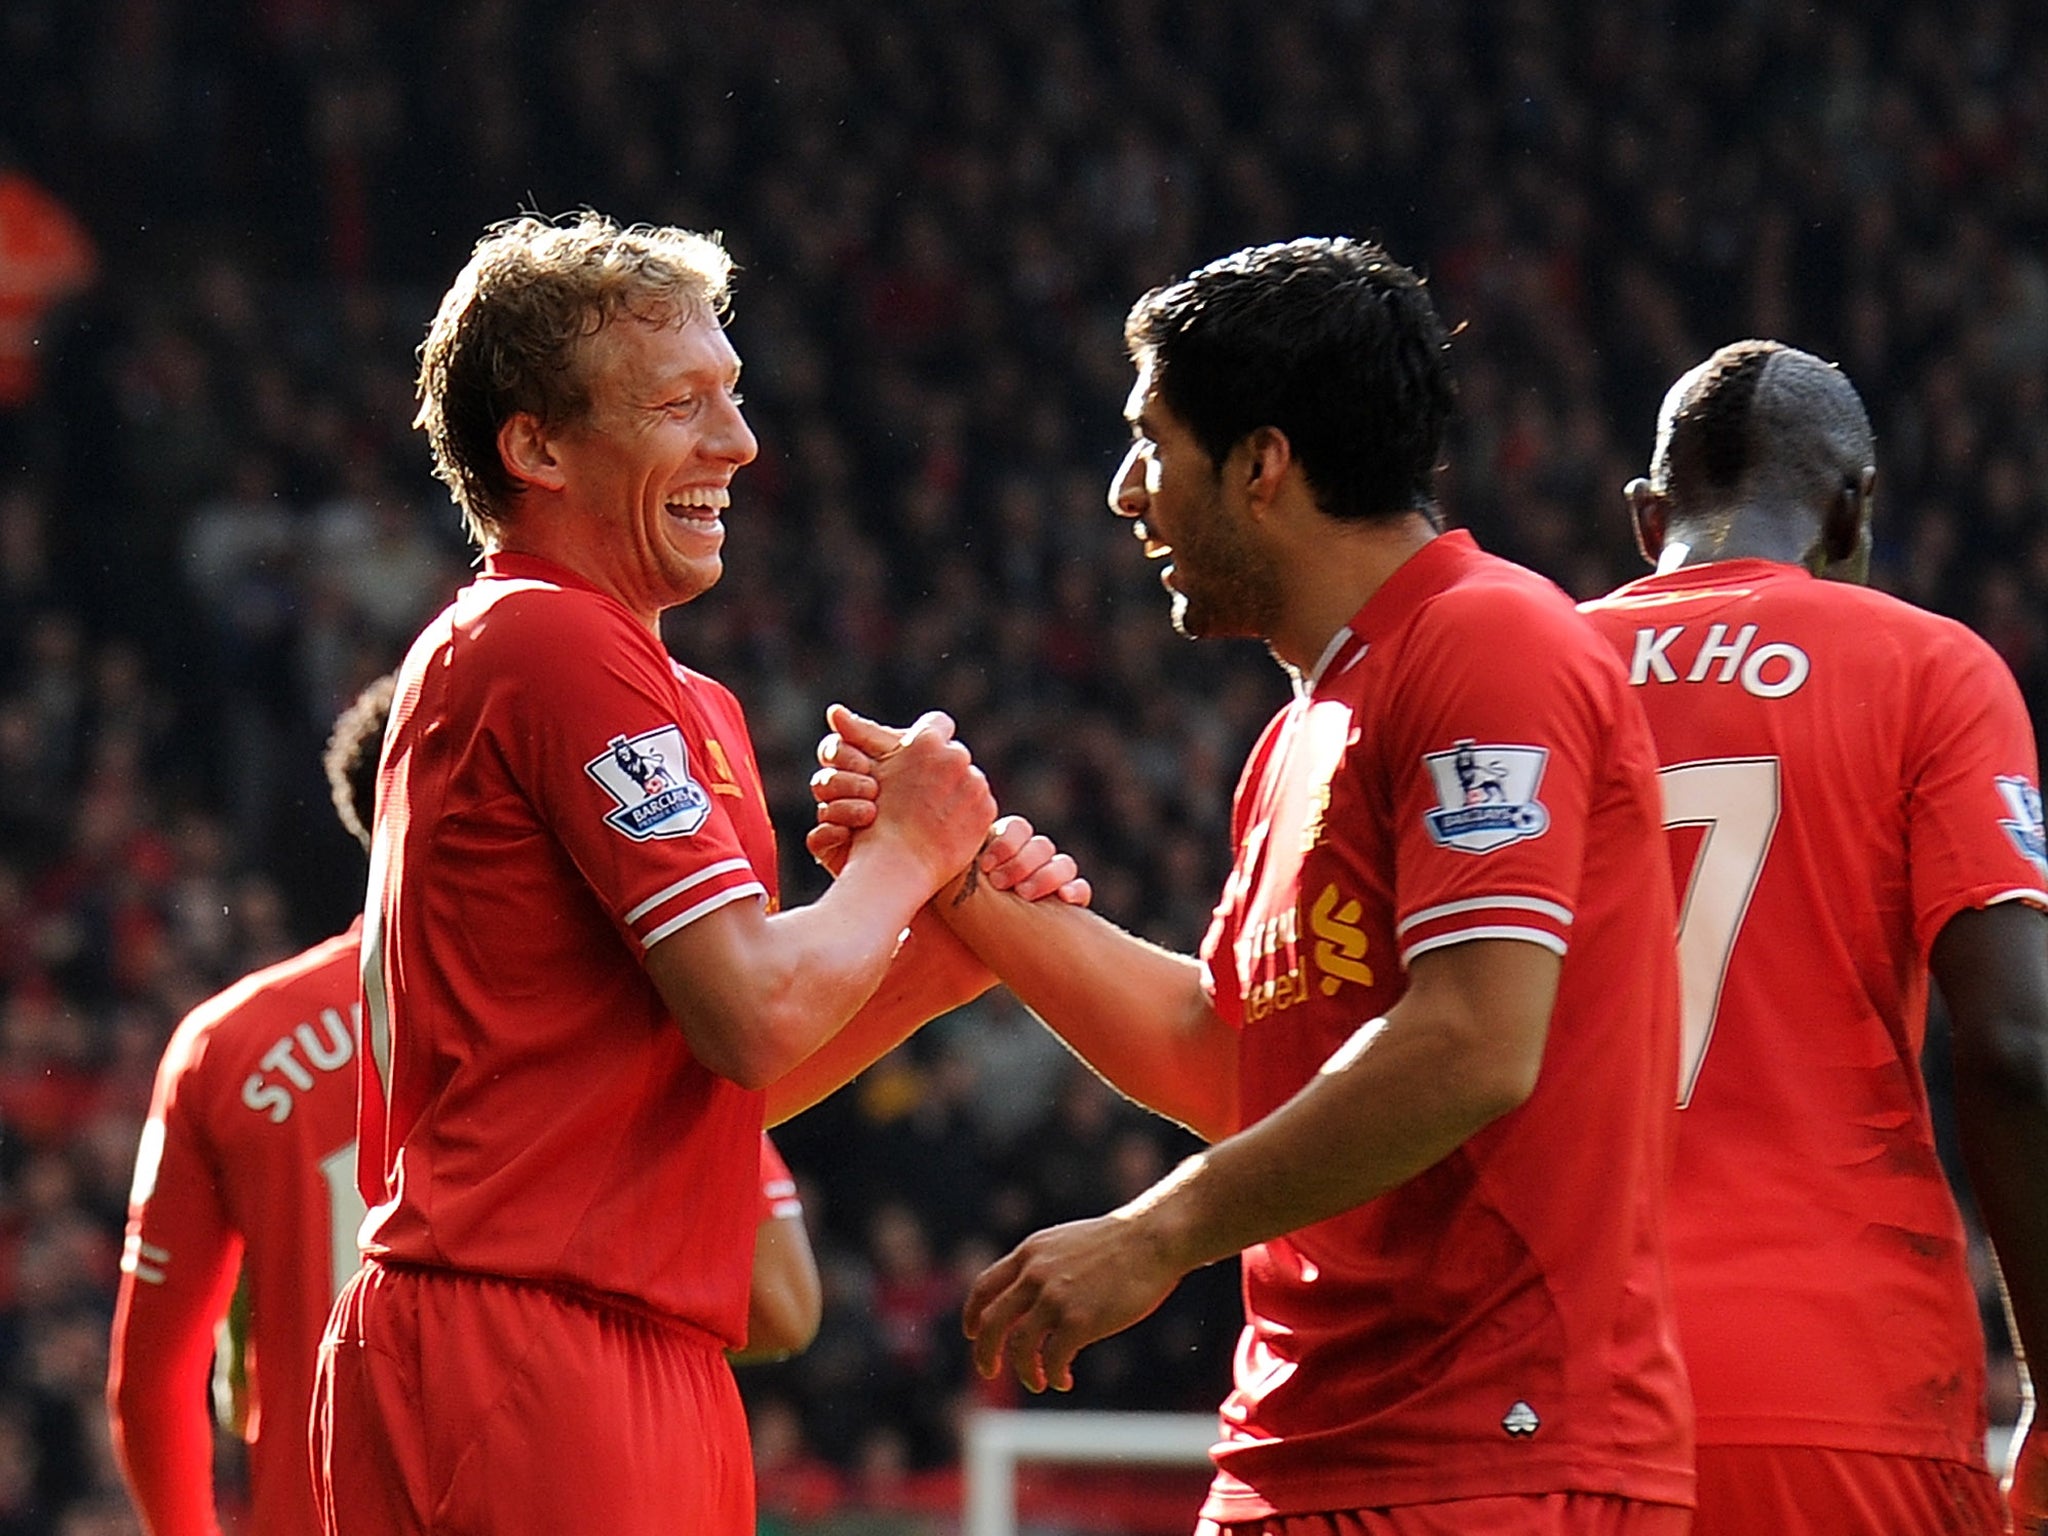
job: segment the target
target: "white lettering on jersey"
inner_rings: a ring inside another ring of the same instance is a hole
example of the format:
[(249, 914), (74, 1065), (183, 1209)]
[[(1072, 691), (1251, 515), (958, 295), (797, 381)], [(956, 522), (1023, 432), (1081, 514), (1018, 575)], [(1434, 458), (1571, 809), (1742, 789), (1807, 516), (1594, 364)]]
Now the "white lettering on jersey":
[(352, 1007), (349, 1019), (333, 1008), (322, 1009), (318, 1029), (311, 1023), (301, 1023), (272, 1045), (259, 1061), (260, 1070), (245, 1079), (241, 1093), (242, 1102), (250, 1109), (267, 1115), (273, 1123), (284, 1123), (293, 1111), (293, 1091), (310, 1092), (317, 1080), (307, 1066), (324, 1073), (336, 1072), (353, 1060), (355, 1052), (355, 1032), (360, 1023), (360, 1009)]
[[(1752, 648), (1759, 626), (1746, 623), (1730, 638), (1727, 624), (1715, 623), (1706, 629), (1682, 677), (1688, 684), (1737, 682), (1750, 695), (1765, 699), (1780, 699), (1798, 691), (1811, 675), (1811, 658), (1798, 645), (1777, 640)], [(1664, 628), (1644, 627), (1636, 630), (1629, 677), (1632, 686), (1680, 682), (1681, 676), (1672, 653), (1686, 654), (1692, 626), (1681, 625)]]
[(1630, 679), (1631, 685), (1642, 686), (1653, 672), (1659, 682), (1669, 683), (1677, 681), (1677, 674), (1664, 654), (1672, 643), (1683, 633), (1683, 626), (1674, 626), (1660, 631), (1646, 626), (1636, 632), (1636, 643), (1631, 665)]

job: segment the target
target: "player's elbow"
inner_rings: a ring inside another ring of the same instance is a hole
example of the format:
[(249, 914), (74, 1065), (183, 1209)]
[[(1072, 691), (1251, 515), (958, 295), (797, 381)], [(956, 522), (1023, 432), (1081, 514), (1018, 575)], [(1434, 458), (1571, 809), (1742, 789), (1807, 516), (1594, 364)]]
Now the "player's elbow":
[(758, 1298), (756, 1311), (751, 1314), (746, 1347), (741, 1358), (748, 1360), (783, 1359), (803, 1352), (815, 1339), (821, 1325), (822, 1308), (814, 1294), (809, 1300), (791, 1293), (781, 1293), (772, 1298)]
[(711, 1071), (749, 1090), (763, 1090), (795, 1068), (815, 1046), (816, 1020), (813, 1011), (804, 1008), (792, 989), (779, 987), (747, 999), (747, 1005), (712, 1016), (701, 1013), (682, 1023), (693, 1053)]
[(1465, 1030), (1451, 1029), (1444, 1032), (1441, 1071), (1456, 1097), (1458, 1115), (1474, 1132), (1523, 1106), (1535, 1093), (1540, 1075), (1547, 1032), (1544, 1021), (1530, 1020), (1515, 1028), (1490, 1027), (1489, 1021), (1474, 1017)]
[(2011, 1112), (2048, 1113), (2048, 1018), (2016, 1009), (1997, 1011), (1982, 1019), (1956, 1020), (1953, 1054), (1957, 1091), (1961, 1096)]
[(1477, 1129), (1518, 1109), (1533, 1096), (1540, 1072), (1540, 1052), (1533, 1058), (1517, 1053), (1489, 1063), (1468, 1083), (1467, 1112)]

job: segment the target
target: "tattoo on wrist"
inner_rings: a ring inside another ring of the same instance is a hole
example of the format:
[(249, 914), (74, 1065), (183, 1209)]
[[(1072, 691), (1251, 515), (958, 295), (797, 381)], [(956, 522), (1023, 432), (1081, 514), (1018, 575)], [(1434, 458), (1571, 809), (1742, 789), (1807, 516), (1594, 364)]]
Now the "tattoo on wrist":
[(994, 834), (992, 830), (986, 837), (968, 866), (960, 889), (952, 900), (951, 905), (958, 907), (973, 895), (978, 886), (980, 874), (979, 863), (980, 858), (993, 840)]

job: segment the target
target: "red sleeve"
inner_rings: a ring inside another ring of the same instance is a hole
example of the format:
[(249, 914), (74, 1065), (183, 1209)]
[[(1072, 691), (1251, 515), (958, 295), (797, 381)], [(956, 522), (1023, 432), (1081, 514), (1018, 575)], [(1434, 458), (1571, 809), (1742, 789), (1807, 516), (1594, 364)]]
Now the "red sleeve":
[(1516, 587), (1491, 584), (1454, 590), (1437, 599), (1407, 639), (1399, 690), (1386, 722), (1385, 762), (1394, 818), (1396, 933), (1404, 966), (1427, 951), (1474, 939), (1508, 937), (1565, 953), (1576, 906), (1594, 779), (1601, 764), (1613, 664), (1596, 637), (1571, 610)]
[(768, 1136), (764, 1133), (760, 1139), (759, 1173), (761, 1193), (759, 1225), (773, 1220), (801, 1217), (802, 1209), (793, 1175)]
[(152, 1107), (138, 1151), (111, 1341), (108, 1393), (113, 1443), (148, 1528), (157, 1536), (219, 1536), (213, 1497), (213, 1428), (207, 1404), (216, 1324), (225, 1314), (238, 1269), (243, 1242), (229, 1225), (220, 1197), (220, 1181), (193, 1112), (196, 1035), (188, 1026), (179, 1031), (159, 1068)]
[(2034, 742), (2025, 707), (2010, 672), (1986, 643), (1958, 625), (1948, 629), (1949, 644), (1934, 649), (1922, 683), (1917, 732), (1909, 747), (1908, 845), (1916, 941), (1924, 961), (1945, 922), (1959, 911), (2019, 899), (2048, 910), (2048, 863), (2044, 863), (2042, 808)]
[(658, 642), (600, 604), (557, 598), (549, 606), (543, 635), (522, 624), (508, 660), (519, 692), (500, 743), (517, 779), (598, 898), (646, 949), (706, 913), (739, 899), (767, 899), (762, 878), (749, 861), (726, 807), (706, 788), (705, 727)]

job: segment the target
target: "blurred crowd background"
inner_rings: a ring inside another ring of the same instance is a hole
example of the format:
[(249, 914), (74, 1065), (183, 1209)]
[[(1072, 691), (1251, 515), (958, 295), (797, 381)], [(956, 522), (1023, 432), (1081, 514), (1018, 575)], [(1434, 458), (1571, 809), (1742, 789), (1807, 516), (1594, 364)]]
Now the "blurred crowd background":
[[(108, 1455), (100, 1396), (125, 1193), (156, 1056), (184, 1010), (238, 975), (340, 928), (361, 905), (362, 861), (329, 812), (316, 755), (332, 717), (463, 580), (470, 557), (410, 422), (412, 354), (440, 292), (488, 221), (576, 207), (721, 231), (741, 264), (733, 329), (763, 455), (736, 483), (723, 585), (673, 618), (671, 647), (746, 701), (782, 832), (788, 900), (819, 887), (801, 852), (811, 753), (830, 699), (891, 719), (948, 708), (1000, 792), (1079, 857), (1105, 914), (1165, 943), (1193, 947), (1227, 861), (1227, 805), (1241, 753), (1285, 689), (1257, 647), (1180, 642), (1151, 568), (1103, 504), (1129, 381), (1120, 318), (1138, 292), (1235, 246), (1307, 233), (1369, 233), (1427, 274), (1449, 322), (1464, 403), (1443, 486), (1450, 518), (1584, 598), (1638, 573), (1618, 488), (1645, 465), (1664, 386), (1717, 344), (1767, 334), (1842, 361), (1870, 403), (1882, 450), (1876, 580), (1985, 634), (2048, 720), (2048, 19), (2032, 0), (1581, 0), (1307, 0), (998, 0), (402, 3), (398, 0), (12, 0), (0, 10), (0, 1536), (116, 1536), (136, 1529)], [(1115, 1205), (1186, 1150), (1181, 1134), (1117, 1101), (1004, 996), (946, 1020), (778, 1138), (801, 1179), (829, 1297), (823, 1335), (805, 1358), (749, 1376), (767, 1524), (946, 1527), (963, 1408), (1004, 1397), (973, 1384), (956, 1321), (965, 1279), (1030, 1227)], [(1084, 1354), (1073, 1403), (1208, 1410), (1226, 1383), (1236, 1277), (1205, 1270), (1145, 1327)], [(1997, 1413), (2010, 1414), (2016, 1380), (1984, 1268)]]

